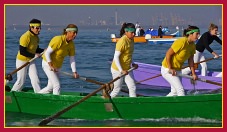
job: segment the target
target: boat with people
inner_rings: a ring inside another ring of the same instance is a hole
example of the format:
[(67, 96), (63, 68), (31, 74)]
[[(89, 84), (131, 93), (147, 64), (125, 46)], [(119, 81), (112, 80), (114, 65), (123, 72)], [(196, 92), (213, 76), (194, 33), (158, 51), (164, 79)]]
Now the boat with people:
[[(145, 38), (145, 36), (135, 36), (134, 39), (134, 43), (146, 43), (147, 41)], [(116, 34), (111, 34), (111, 42), (116, 43), (120, 38), (121, 37), (116, 37)]]
[(159, 35), (158, 37), (158, 32), (157, 30), (153, 30), (151, 31), (147, 31), (145, 35), (145, 39), (146, 39), (148, 44), (172, 44), (173, 42), (183, 36), (180, 35), (180, 31), (178, 30), (175, 32), (168, 35), (166, 34), (163, 35), (161, 39)]
[[(171, 33), (168, 34), (169, 31), (167, 27), (165, 28), (163, 28), (163, 33), (164, 33), (161, 39), (159, 35), (158, 37), (158, 31), (153, 29), (154, 30), (148, 29), (145, 33), (145, 35), (141, 36), (135, 36), (134, 38), (134, 42), (137, 43), (144, 43), (155, 44), (172, 43), (179, 37), (181, 36), (179, 30), (175, 31), (177, 32)], [(111, 34), (111, 41), (115, 43), (120, 39), (120, 37), (116, 37), (116, 34)]]
[[(134, 38), (134, 42), (137, 43), (142, 43), (157, 44), (172, 43), (177, 39), (180, 38), (175, 36), (176, 35), (163, 35), (163, 38), (161, 38), (158, 36), (151, 36), (147, 34), (148, 35), (142, 36), (135, 36)], [(116, 37), (116, 35), (115, 34), (111, 34), (111, 40), (114, 44), (115, 43), (120, 39), (120, 37)], [(176, 32), (172, 34), (175, 34), (179, 31)]]
[[(168, 82), (162, 77), (161, 72), (161, 66), (157, 65), (135, 62), (139, 66), (138, 69), (134, 70), (133, 72), (136, 82), (142, 84), (148, 85), (157, 86), (163, 87), (170, 88), (170, 86)], [(202, 81), (197, 80), (194, 84), (190, 78), (188, 78), (182, 77), (182, 81), (184, 88), (184, 89), (189, 90), (197, 89), (198, 90), (203, 90), (207, 89), (208, 90), (212, 90), (221, 88), (220, 84), (222, 84), (222, 77), (218, 76), (223, 72), (219, 72), (209, 71), (208, 72), (207, 76), (203, 76), (199, 75), (201, 74), (200, 70), (196, 70), (196, 73), (200, 79), (204, 80)]]
[(113, 98), (103, 98), (100, 93), (94, 92), (90, 93), (72, 92), (62, 92), (61, 95), (45, 94), (40, 94), (34, 93), (32, 88), (26, 87), (20, 92), (9, 92), (12, 86), (9, 83), (6, 87), (5, 96), (5, 112), (15, 112), (32, 114), (44, 116), (49, 116), (42, 121), (41, 121), (39, 125), (45, 125), (57, 118), (68, 118), (92, 120), (120, 119), (128, 120), (143, 119), (155, 119), (166, 118), (170, 119), (183, 118), (190, 119), (194, 118), (211, 119), (215, 120), (222, 121), (222, 93), (212, 93), (192, 95), (180, 96), (169, 97), (163, 96), (143, 96), (135, 97), (121, 96)]

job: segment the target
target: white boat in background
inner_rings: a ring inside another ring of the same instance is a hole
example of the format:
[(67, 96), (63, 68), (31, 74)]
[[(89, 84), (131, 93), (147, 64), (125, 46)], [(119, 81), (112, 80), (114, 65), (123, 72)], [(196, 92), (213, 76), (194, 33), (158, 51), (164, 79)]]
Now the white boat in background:
[[(180, 32), (178, 29), (177, 31), (173, 33), (167, 34), (169, 32), (168, 28), (163, 28), (163, 33), (164, 33), (161, 39), (159, 35), (158, 37), (158, 31), (156, 30), (152, 30), (148, 29), (145, 33), (145, 36), (135, 36), (134, 38), (134, 42), (136, 43), (140, 43), (157, 44), (167, 44), (172, 43), (177, 39), (181, 37)], [(115, 43), (120, 39), (120, 37), (116, 37), (116, 34), (111, 34), (111, 41)]]
[(148, 44), (171, 44), (176, 40), (180, 38), (181, 38), (179, 30), (177, 30), (177, 31), (168, 35), (163, 35), (161, 39), (159, 36), (155, 36), (150, 33), (145, 35), (145, 39), (146, 39)]
[(182, 37), (174, 37), (172, 38), (153, 38), (147, 39), (147, 43), (150, 44), (171, 44), (176, 40)]

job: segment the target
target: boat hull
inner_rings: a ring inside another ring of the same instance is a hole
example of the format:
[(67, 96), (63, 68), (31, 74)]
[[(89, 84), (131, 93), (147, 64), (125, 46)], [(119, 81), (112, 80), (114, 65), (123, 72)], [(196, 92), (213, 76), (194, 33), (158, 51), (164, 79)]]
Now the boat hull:
[[(145, 36), (135, 36), (134, 39), (134, 43), (145, 43), (149, 42), (151, 45), (153, 40), (154, 44), (161, 43), (165, 43), (166, 40), (169, 40), (169, 43), (175, 41), (174, 36), (170, 35), (164, 35), (163, 38), (160, 38), (160, 36), (151, 36), (151, 39), (147, 39), (146, 41)], [(111, 41), (115, 43), (121, 38), (111, 38)]]
[(155, 38), (147, 39), (147, 43), (150, 44), (171, 44), (180, 37), (174, 37), (172, 38)]
[[(139, 65), (139, 68), (133, 71), (134, 77), (137, 83), (148, 85), (155, 86), (165, 87), (170, 89), (170, 85), (169, 84), (160, 74), (161, 74), (161, 66), (149, 64), (135, 62)], [(221, 88), (221, 86), (216, 85), (204, 82), (198, 81), (197, 80), (195, 85), (191, 83), (191, 80), (187, 78), (182, 78), (182, 83), (184, 87), (184, 89), (189, 90), (211, 90)], [(214, 77), (220, 72), (211, 72), (211, 70), (208, 74), (208, 76), (201, 76), (199, 71), (197, 70), (196, 72), (199, 78), (200, 78), (204, 79), (223, 84), (222, 83), (222, 77)], [(161, 76), (159, 76), (155, 78), (151, 78), (156, 76), (159, 75)], [(147, 81), (142, 81), (145, 80)], [(150, 78), (152, 79), (149, 79)], [(149, 80), (146, 80), (147, 79)]]
[[(144, 36), (135, 36), (134, 39), (134, 43), (146, 43), (147, 41)], [(115, 43), (121, 38), (111, 38), (111, 41)]]
[[(141, 119), (148, 119), (171, 118), (200, 118), (209, 119), (222, 120), (222, 94), (208, 94), (206, 95), (183, 96), (173, 97), (137, 97), (133, 98), (127, 97), (117, 97), (112, 99), (115, 105), (117, 110), (112, 106), (109, 100), (101, 98), (99, 95), (93, 96), (61, 115), (59, 118), (72, 118), (94, 120), (117, 119), (121, 117), (128, 120)], [(31, 92), (6, 92), (4, 96), (8, 99), (5, 102), (5, 111), (26, 113), (47, 116), (53, 115), (76, 102), (86, 96), (86, 95), (79, 93), (63, 93), (63, 95), (41, 94), (35, 94)]]

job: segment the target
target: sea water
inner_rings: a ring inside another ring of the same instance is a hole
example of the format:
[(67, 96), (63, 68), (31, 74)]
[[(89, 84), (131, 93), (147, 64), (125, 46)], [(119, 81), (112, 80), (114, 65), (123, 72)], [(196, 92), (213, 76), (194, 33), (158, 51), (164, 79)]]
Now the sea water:
[[(112, 78), (110, 71), (110, 65), (109, 61), (113, 58), (115, 47), (115, 43), (112, 43), (110, 36), (113, 33), (117, 35), (119, 34), (120, 27), (94, 26), (88, 27), (79, 27), (79, 33), (74, 41), (76, 46), (76, 58), (77, 71), (81, 76), (104, 83), (109, 82)], [(56, 127), (60, 126), (73, 127), (180, 127), (184, 126), (187, 127), (198, 127), (221, 126), (221, 121), (207, 120), (198, 118), (188, 119), (172, 119), (165, 118), (161, 119), (157, 119), (135, 120), (131, 121), (119, 119), (114, 120), (94, 121), (75, 119), (56, 119), (49, 124), (49, 127)], [(166, 52), (171, 45), (172, 44), (156, 44), (152, 45), (147, 43), (136, 43), (133, 56), (133, 61), (151, 64), (160, 65), (164, 57)], [(15, 61), (19, 46), (19, 39), (22, 34), (27, 31), (27, 26), (21, 26), (16, 28), (16, 30), (11, 27), (7, 27), (5, 31), (5, 60), (5, 70), (6, 74), (16, 70)], [(5, 112), (5, 127), (37, 127), (38, 123), (46, 116), (41, 116), (9, 112)], [(91, 92), (100, 87), (99, 85), (86, 82), (78, 79), (74, 79), (68, 76), (61, 75), (61, 91), (72, 91)], [(44, 26), (41, 31), (40, 36), (40, 48), (47, 48), (51, 38), (62, 33), (64, 26)], [(157, 94), (165, 96), (169, 91), (164, 90), (154, 91), (150, 89), (144, 89), (145, 85), (137, 85), (138, 89), (136, 93), (147, 95), (152, 95)], [(222, 71), (222, 58), (207, 61), (208, 69), (212, 71)], [(47, 83), (47, 78), (41, 67), (41, 58), (36, 60), (37, 66), (41, 83), (41, 87), (45, 87)], [(69, 58), (66, 56), (61, 70), (70, 73), (71, 73)], [(216, 53), (222, 54), (222, 48), (218, 43), (214, 42), (211, 46)], [(29, 77), (26, 78), (25, 86), (31, 86)], [(204, 52), (206, 58), (214, 57), (207, 51)], [(13, 76), (12, 85), (16, 80), (16, 73)], [(207, 29), (201, 29), (201, 33), (205, 32)], [(141, 86), (143, 89), (139, 89)], [(125, 92), (120, 94), (126, 94)], [(175, 32), (173, 27), (173, 32)]]

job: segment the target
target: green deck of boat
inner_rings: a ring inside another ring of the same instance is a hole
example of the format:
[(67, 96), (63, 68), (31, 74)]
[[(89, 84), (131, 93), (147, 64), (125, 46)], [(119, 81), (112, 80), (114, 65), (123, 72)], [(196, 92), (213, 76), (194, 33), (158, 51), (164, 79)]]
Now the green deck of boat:
[[(125, 97), (117, 97), (112, 99), (117, 108), (119, 112), (117, 113), (115, 108), (110, 106), (111, 104), (109, 99), (104, 99), (99, 95), (93, 96), (61, 115), (61, 118), (73, 118), (93, 120), (101, 120), (106, 119), (119, 118), (119, 114), (121, 115), (123, 119), (129, 119), (127, 120), (150, 118), (154, 119), (161, 118), (191, 118), (198, 117), (208, 119), (213, 119), (222, 120), (222, 94), (208, 94), (206, 95), (201, 95), (170, 97), (137, 97), (133, 98)], [(64, 95), (40, 94), (36, 94), (30, 91), (25, 92), (6, 92), (5, 96), (6, 100), (5, 107), (5, 111), (18, 112), (49, 116), (54, 114), (76, 102), (86, 96), (79, 93), (74, 92), (66, 93), (61, 93)], [(106, 108), (110, 108), (110, 110), (106, 110)]]

